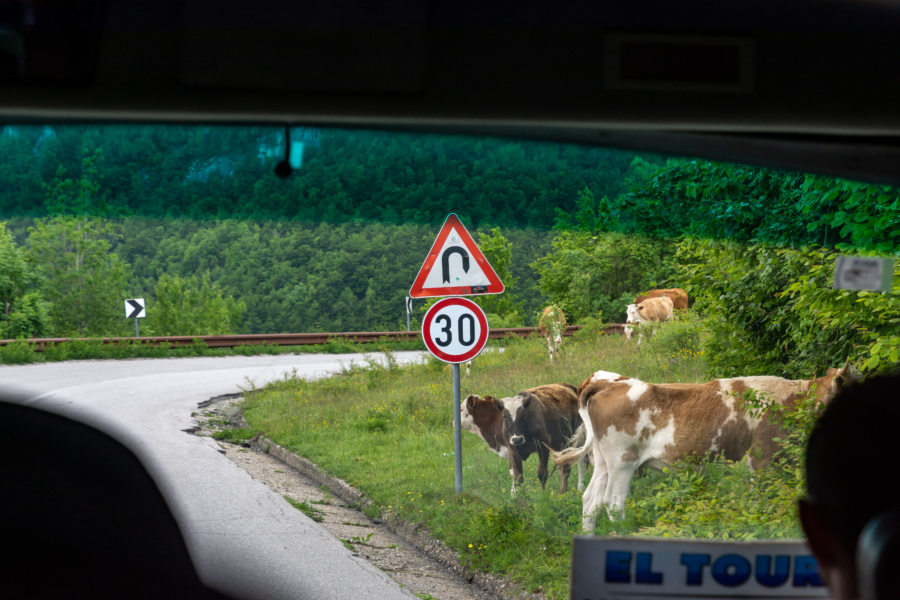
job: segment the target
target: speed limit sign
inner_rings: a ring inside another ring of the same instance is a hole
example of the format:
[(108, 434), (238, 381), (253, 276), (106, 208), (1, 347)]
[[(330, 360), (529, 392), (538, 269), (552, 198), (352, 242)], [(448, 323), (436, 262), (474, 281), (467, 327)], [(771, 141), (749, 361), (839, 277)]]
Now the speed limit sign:
[(441, 299), (428, 310), (423, 320), (422, 334), (425, 345), (434, 356), (447, 363), (462, 363), (470, 360), (479, 354), (484, 347), (488, 338), (489, 328), (484, 312), (475, 302), (459, 296)]

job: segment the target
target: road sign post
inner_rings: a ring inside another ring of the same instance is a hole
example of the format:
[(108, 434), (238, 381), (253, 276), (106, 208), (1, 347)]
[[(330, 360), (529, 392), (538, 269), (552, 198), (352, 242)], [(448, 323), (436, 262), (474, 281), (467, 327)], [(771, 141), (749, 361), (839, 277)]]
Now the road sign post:
[(135, 324), (136, 337), (140, 337), (139, 330), (139, 323), (138, 319), (146, 316), (145, 306), (145, 302), (143, 298), (139, 298), (135, 299), (129, 299), (125, 300), (125, 314), (126, 318), (134, 318)]
[(471, 360), (481, 352), (486, 344), (489, 333), (489, 326), (485, 315), (481, 308), (472, 301), (465, 298), (452, 297), (440, 300), (427, 311), (422, 324), (422, 334), (425, 345), (434, 356), (440, 360), (452, 364), (452, 371), (454, 423), (455, 487), (457, 493), (462, 492), (461, 426), (460, 411), (460, 363)]
[(440, 300), (428, 310), (422, 324), (422, 335), (426, 346), (438, 359), (452, 364), (454, 425), (454, 444), (456, 493), (462, 492), (461, 432), (460, 411), (460, 363), (469, 361), (480, 353), (486, 343), (489, 331), (486, 317), (478, 304), (459, 296), (503, 293), (504, 285), (456, 214), (451, 213), (446, 219), (411, 287), (407, 301), (407, 319), (411, 310), (411, 298), (454, 296)]

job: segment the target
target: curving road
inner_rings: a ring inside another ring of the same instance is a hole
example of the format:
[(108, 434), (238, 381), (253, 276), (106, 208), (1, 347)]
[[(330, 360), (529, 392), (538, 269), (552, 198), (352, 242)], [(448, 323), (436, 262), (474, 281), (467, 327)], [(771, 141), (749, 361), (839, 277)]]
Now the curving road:
[[(309, 379), (330, 375), (353, 363), (364, 363), (364, 354), (342, 355), (296, 355), (108, 361), (77, 361), (18, 366), (0, 366), (0, 390), (18, 393), (20, 402), (95, 423), (131, 448), (149, 468), (180, 523), (197, 570), (206, 584), (240, 598), (384, 599), (413, 597), (380, 571), (348, 551), (339, 541), (264, 485), (255, 480), (220, 453), (212, 439), (186, 434), (193, 424), (191, 415), (199, 402), (218, 395), (234, 393), (293, 374)], [(399, 352), (394, 355), (399, 363), (417, 362), (423, 354), (416, 352)]]

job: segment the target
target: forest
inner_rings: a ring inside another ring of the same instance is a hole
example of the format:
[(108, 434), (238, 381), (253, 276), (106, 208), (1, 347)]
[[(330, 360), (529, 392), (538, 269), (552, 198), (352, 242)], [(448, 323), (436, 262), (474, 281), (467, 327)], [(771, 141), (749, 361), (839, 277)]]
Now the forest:
[[(900, 240), (900, 195), (896, 188), (765, 168), (579, 146), (506, 139), (371, 131), (296, 129), (294, 155), (302, 164), (288, 179), (275, 176), (274, 165), (284, 157), (284, 131), (276, 128), (141, 125), (7, 126), (0, 129), (0, 284), (0, 337), (129, 335), (134, 326), (124, 318), (123, 299), (145, 297), (148, 305), (141, 333), (182, 335), (406, 329), (404, 296), (448, 212), (457, 212), (507, 286), (504, 295), (479, 298), (493, 326), (533, 325), (543, 304), (559, 303), (572, 323), (622, 322), (627, 304), (638, 291), (657, 286), (685, 287), (693, 299), (694, 334), (711, 353), (714, 372), (801, 372), (851, 356), (871, 369), (896, 361), (900, 342), (900, 306), (896, 284), (890, 294), (832, 290), (833, 264), (838, 253), (895, 256)], [(416, 317), (428, 303), (416, 301)]]

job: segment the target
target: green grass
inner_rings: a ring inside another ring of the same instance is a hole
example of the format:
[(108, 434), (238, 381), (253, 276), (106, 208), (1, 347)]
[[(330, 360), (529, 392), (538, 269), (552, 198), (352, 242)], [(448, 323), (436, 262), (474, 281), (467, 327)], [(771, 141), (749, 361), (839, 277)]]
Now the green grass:
[(308, 517), (317, 522), (323, 522), (325, 513), (319, 509), (315, 508), (305, 501), (299, 502), (283, 494), (283, 498), (290, 504), (308, 516)]
[(217, 440), (224, 441), (235, 444), (240, 444), (249, 440), (255, 436), (258, 432), (252, 428), (225, 428), (213, 433), (212, 437)]
[[(545, 491), (536, 480), (536, 456), (525, 462), (526, 483), (515, 498), (510, 498), (508, 463), (491, 452), (481, 439), (467, 432), (462, 433), (463, 493), (454, 492), (451, 367), (432, 359), (424, 364), (401, 368), (392, 363), (349, 368), (338, 376), (314, 382), (286, 378), (246, 397), (244, 415), (251, 427), (352, 484), (374, 501), (367, 509), (370, 517), (386, 511), (427, 527), (433, 535), (460, 552), (466, 563), (482, 571), (512, 576), (526, 591), (542, 588), (549, 598), (567, 598), (571, 539), (581, 528), (581, 498), (571, 477), (571, 491), (560, 495), (558, 473), (553, 470)], [(751, 475), (744, 465), (717, 461), (701, 470), (689, 467), (670, 474), (649, 474), (635, 479), (625, 521), (598, 520), (598, 533), (732, 539), (793, 537), (799, 534), (793, 510), (800, 479), (782, 470)], [(639, 348), (620, 337), (587, 333), (567, 341), (565, 359), (550, 366), (542, 340), (512, 340), (502, 352), (485, 352), (475, 360), (471, 376), (462, 375), (461, 394), (510, 396), (527, 387), (554, 382), (569, 382), (576, 386), (599, 368), (654, 382), (700, 381), (708, 378), (696, 322), (661, 330)]]

